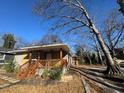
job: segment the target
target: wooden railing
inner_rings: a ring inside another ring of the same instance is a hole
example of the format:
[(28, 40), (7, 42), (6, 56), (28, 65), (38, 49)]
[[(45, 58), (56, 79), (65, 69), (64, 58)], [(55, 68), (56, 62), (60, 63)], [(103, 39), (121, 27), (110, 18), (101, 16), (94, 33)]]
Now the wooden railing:
[(26, 62), (25, 64), (21, 65), (18, 73), (17, 76), (19, 79), (24, 79), (24, 78), (33, 76), (35, 73), (37, 68), (46, 67), (51, 68), (56, 64), (58, 63), (59, 65), (59, 67), (63, 68), (63, 66), (67, 64), (67, 60), (63, 59), (62, 60), (58, 59), (53, 59), (49, 60), (31, 60)]
[(52, 66), (56, 64), (56, 63), (60, 61), (60, 59), (51, 59), (49, 60), (40, 60), (39, 62), (44, 66)]

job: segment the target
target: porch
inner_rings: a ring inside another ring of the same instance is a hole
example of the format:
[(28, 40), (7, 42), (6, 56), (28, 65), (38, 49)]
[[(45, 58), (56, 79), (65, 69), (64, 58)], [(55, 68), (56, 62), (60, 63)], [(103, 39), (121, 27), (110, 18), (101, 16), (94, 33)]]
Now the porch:
[(34, 50), (30, 49), (32, 50), (28, 50), (28, 60), (29, 64), (33, 64), (37, 63), (38, 65), (38, 67), (46, 67), (50, 68), (55, 65), (57, 64), (62, 66), (64, 61), (65, 62), (67, 63), (67, 60), (62, 58), (64, 58), (64, 56), (68, 53), (62, 50), (63, 49), (55, 50), (46, 50), (48, 51), (44, 50), (45, 51), (41, 50)]
[[(23, 48), (24, 49), (27, 51), (23, 53), (25, 54), (21, 54), (21, 55), (25, 55), (23, 59), (24, 62), (25, 60), (25, 63), (19, 66), (19, 72), (17, 76), (20, 79), (24, 79), (26, 77), (30, 77), (34, 76), (37, 70), (41, 68), (41, 69), (48, 68), (50, 69), (54, 67), (55, 66), (60, 67), (58, 68), (63, 68), (63, 66), (67, 65), (68, 61), (68, 57), (69, 49), (66, 45), (59, 44), (57, 45), (50, 45), (38, 46)], [(17, 54), (20, 55), (19, 53)]]

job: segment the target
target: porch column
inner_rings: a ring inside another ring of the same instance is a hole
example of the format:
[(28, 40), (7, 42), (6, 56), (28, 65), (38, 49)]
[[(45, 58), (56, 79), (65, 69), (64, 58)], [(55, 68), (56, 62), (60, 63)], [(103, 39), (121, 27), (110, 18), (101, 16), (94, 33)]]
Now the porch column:
[(37, 54), (37, 59), (36, 63), (38, 67), (41, 67), (40, 62), (40, 51), (38, 49)]
[(28, 50), (29, 60), (29, 65), (31, 63), (32, 55), (31, 51)]
[(40, 51), (38, 51), (38, 59), (36, 60), (40, 61)]
[(60, 51), (60, 55), (61, 65), (62, 65), (63, 54), (62, 49), (61, 47)]

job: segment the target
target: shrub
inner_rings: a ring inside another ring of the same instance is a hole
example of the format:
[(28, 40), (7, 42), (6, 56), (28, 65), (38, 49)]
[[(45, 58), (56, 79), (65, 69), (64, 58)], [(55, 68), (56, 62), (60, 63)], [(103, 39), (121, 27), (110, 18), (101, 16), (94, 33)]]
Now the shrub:
[(55, 67), (51, 69), (49, 69), (45, 68), (42, 74), (43, 78), (46, 78), (44, 79), (49, 78), (54, 80), (58, 80), (61, 79), (62, 70), (60, 68), (56, 67)]
[(62, 70), (59, 68), (53, 68), (55, 69), (51, 69), (49, 72), (49, 77), (54, 80), (58, 80), (61, 79)]
[(49, 70), (46, 68), (45, 68), (42, 74), (43, 78), (47, 78), (49, 75)]
[(19, 72), (19, 67), (14, 67), (14, 72), (17, 73)]
[(5, 66), (4, 67), (6, 71), (7, 72), (11, 73), (14, 72), (15, 68), (15, 65), (13, 61), (13, 58), (10, 59), (5, 61)]

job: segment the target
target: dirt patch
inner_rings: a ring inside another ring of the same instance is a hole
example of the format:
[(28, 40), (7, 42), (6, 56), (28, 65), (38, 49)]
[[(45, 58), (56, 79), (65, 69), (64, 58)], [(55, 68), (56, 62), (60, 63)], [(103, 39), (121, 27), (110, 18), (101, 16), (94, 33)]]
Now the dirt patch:
[(79, 65), (79, 67), (83, 67), (90, 68), (88, 67), (96, 68), (105, 67), (99, 64), (94, 64), (96, 65), (92, 64), (91, 65), (85, 64), (81, 64), (83, 65)]
[(68, 82), (63, 82), (52, 80), (42, 80), (41, 78), (33, 79), (24, 80), (20, 83), (16, 85), (5, 88), (0, 90), (0, 93), (30, 93), (28, 92), (33, 93), (82, 93), (83, 89), (82, 91), (83, 88), (80, 77), (76, 75), (73, 74), (72, 77), (73, 75), (73, 80), (71, 80)]
[(95, 82), (90, 80), (91, 81), (87, 80), (86, 80), (89, 85), (91, 93), (106, 93), (103, 88), (102, 88), (95, 84)]
[(7, 83), (8, 83), (8, 81), (1, 79), (0, 80), (0, 85)]

